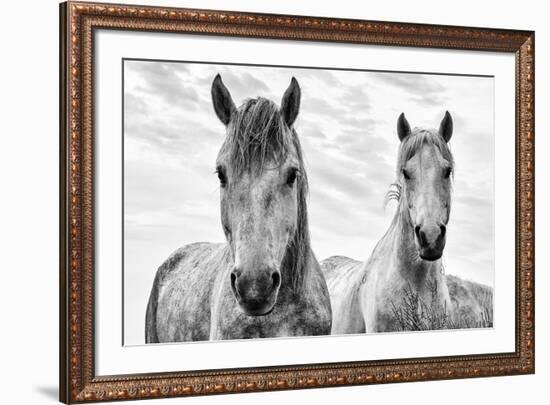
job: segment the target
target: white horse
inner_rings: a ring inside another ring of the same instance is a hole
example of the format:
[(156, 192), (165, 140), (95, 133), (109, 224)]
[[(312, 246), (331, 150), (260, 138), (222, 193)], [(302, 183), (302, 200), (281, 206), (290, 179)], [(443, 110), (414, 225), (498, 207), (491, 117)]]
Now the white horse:
[(226, 139), (217, 157), (216, 170), (220, 183), (221, 223), (227, 242), (223, 244), (199, 243), (184, 246), (171, 255), (158, 269), (151, 292), (146, 314), (146, 343), (293, 336), (328, 335), (331, 329), (331, 308), (327, 286), (319, 265), (311, 249), (306, 206), (307, 178), (298, 136), (293, 126), (299, 111), (301, 91), (297, 81), (293, 78), (282, 99), (280, 108), (271, 101), (263, 98), (249, 99), (237, 109), (221, 78), (218, 74), (212, 83), (212, 98), (215, 112), (226, 128)]
[[(363, 263), (341, 256), (331, 257), (321, 263), (329, 286), (333, 311), (332, 334), (338, 334), (460, 327), (453, 310), (459, 303), (452, 303), (441, 259), (445, 245), (451, 205), (451, 181), (454, 165), (453, 156), (448, 146), (453, 130), (452, 116), (447, 111), (438, 130), (417, 128), (412, 131), (404, 115), (399, 115), (397, 130), (400, 141), (395, 188), (387, 196), (398, 200), (398, 208), (387, 232), (377, 244), (368, 260)], [(463, 304), (463, 312), (470, 317), (473, 310), (474, 304)], [(454, 291), (460, 289), (457, 282), (453, 279)]]

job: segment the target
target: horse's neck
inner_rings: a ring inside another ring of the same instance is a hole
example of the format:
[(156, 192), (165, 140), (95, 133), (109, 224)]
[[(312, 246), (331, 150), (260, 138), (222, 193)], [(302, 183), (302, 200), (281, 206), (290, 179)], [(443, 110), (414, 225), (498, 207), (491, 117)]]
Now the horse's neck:
[(414, 231), (413, 226), (405, 210), (398, 209), (388, 232), (389, 240), (393, 241), (391, 245), (391, 261), (394, 265), (390, 267), (391, 276), (400, 278), (417, 291), (421, 291), (436, 286), (441, 286), (444, 280), (443, 270), (442, 266), (441, 259), (431, 262), (423, 260), (419, 257), (417, 248), (414, 239)]

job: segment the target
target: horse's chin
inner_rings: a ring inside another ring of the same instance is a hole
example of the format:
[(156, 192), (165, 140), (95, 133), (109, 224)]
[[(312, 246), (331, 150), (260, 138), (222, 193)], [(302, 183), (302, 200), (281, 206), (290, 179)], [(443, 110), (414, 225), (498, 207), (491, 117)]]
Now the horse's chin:
[(241, 297), (235, 289), (233, 292), (238, 306), (243, 313), (249, 316), (265, 316), (270, 314), (273, 310), (276, 304), (278, 296), (278, 288), (266, 297), (251, 299), (246, 300)]
[(270, 314), (273, 310), (275, 306), (273, 303), (273, 305), (267, 304), (259, 306), (255, 305), (248, 305), (244, 303), (240, 302), (239, 306), (244, 313), (249, 316), (265, 316)]
[(422, 249), (419, 253), (420, 258), (423, 260), (432, 262), (438, 260), (442, 257), (443, 251), (439, 250), (431, 249)]
[(264, 316), (268, 315), (273, 311), (274, 307), (274, 305), (270, 306), (266, 306), (266, 308), (254, 308), (246, 307), (241, 304), (240, 306), (244, 313), (249, 316)]

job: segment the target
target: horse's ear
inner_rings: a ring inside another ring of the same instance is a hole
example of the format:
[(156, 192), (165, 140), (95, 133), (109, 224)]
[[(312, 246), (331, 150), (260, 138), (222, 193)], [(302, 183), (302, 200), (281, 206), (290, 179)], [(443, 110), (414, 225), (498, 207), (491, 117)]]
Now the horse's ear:
[(226, 125), (230, 122), (231, 116), (236, 109), (235, 105), (230, 94), (228, 90), (225, 86), (221, 78), (220, 74), (217, 74), (212, 84), (211, 92), (213, 105), (215, 110), (216, 114), (222, 123)]
[(439, 133), (447, 143), (450, 141), (453, 131), (453, 121), (451, 116), (449, 112), (447, 111), (446, 111), (445, 115), (440, 125), (439, 132)]
[(300, 106), (301, 94), (301, 90), (297, 80), (293, 77), (289, 86), (285, 92), (282, 99), (281, 106), (281, 113), (287, 125), (291, 127), (295, 121), (298, 115)]
[(405, 117), (404, 113), (401, 113), (398, 119), (397, 126), (397, 131), (400, 141), (402, 141), (411, 133), (411, 129), (409, 124), (406, 118)]

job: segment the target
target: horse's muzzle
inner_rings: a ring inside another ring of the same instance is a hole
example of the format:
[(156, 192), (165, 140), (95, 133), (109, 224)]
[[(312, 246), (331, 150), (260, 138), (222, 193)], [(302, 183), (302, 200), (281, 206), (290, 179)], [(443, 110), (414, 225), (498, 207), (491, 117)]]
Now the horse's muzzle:
[(247, 271), (242, 271), (236, 268), (231, 273), (230, 280), (233, 293), (240, 307), (247, 315), (254, 316), (260, 316), (269, 314), (273, 309), (277, 299), (278, 293), (281, 283), (281, 276), (279, 270)]
[(419, 255), (423, 260), (432, 261), (440, 259), (443, 253), (446, 241), (446, 225), (440, 225), (438, 226), (415, 226), (415, 240), (419, 251)]

